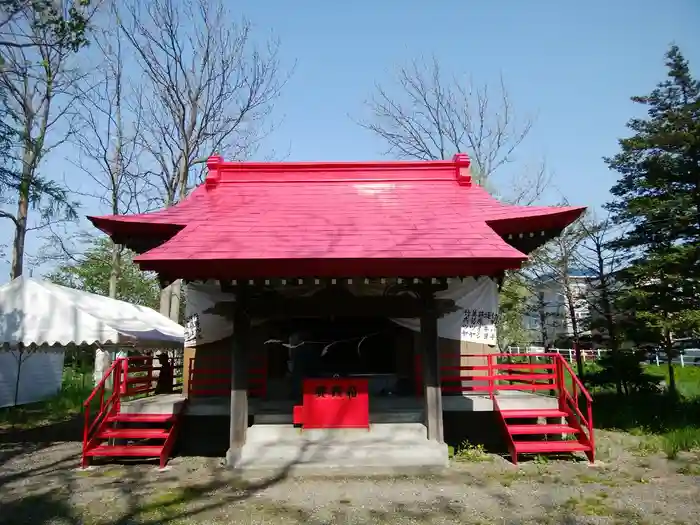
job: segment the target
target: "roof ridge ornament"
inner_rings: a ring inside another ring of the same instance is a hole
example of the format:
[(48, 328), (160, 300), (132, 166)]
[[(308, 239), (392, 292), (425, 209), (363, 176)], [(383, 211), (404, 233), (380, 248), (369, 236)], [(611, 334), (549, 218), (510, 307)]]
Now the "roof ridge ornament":
[(470, 169), (471, 161), (469, 157), (466, 153), (458, 153), (453, 156), (453, 160), (456, 169), (455, 173), (457, 182), (461, 186), (472, 187), (472, 179)]
[(219, 169), (221, 165), (224, 161), (223, 157), (216, 155), (211, 155), (207, 160), (206, 164), (208, 171), (205, 180), (205, 185), (206, 189), (213, 189), (217, 187), (221, 179), (220, 171)]

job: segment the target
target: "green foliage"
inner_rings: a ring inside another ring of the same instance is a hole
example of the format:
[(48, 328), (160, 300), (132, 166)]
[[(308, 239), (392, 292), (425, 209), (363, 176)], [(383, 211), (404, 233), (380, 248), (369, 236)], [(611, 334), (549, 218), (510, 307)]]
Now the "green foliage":
[(506, 275), (500, 292), (499, 301), (499, 314), (497, 326), (497, 334), (499, 347), (504, 350), (509, 346), (516, 346), (525, 345), (528, 339), (526, 330), (523, 325), (523, 319), (527, 312), (529, 292), (523, 281), (523, 276), (517, 272), (511, 272)]
[[(76, 51), (88, 44), (87, 34), (88, 26), (88, 17), (87, 8), (91, 5), (91, 0), (80, 0), (71, 3), (66, 7), (62, 3), (51, 0), (0, 0), (0, 11), (4, 20), (9, 20), (15, 17), (21, 12), (27, 12), (28, 18), (32, 20), (32, 24), (35, 29), (46, 30), (50, 31), (57, 43), (63, 47)], [(23, 45), (22, 41), (18, 39), (8, 44)], [(32, 44), (24, 44), (27, 48)], [(0, 43), (8, 45), (5, 41)]]
[(91, 370), (81, 370), (71, 367), (64, 368), (62, 388), (57, 395), (44, 401), (13, 407), (0, 408), (0, 431), (10, 428), (21, 429), (30, 429), (67, 420), (79, 414), (85, 400), (91, 392), (93, 387)]
[(616, 352), (606, 352), (596, 361), (596, 370), (587, 372), (586, 378), (589, 385), (600, 388), (612, 388), (620, 382), (624, 393), (655, 392), (660, 392), (659, 385), (661, 378), (647, 373), (646, 368), (642, 363), (646, 357), (644, 351), (632, 351), (620, 350)]
[(491, 461), (492, 457), (486, 452), (485, 447), (481, 444), (473, 444), (468, 441), (463, 441), (453, 452), (453, 459), (457, 461), (468, 462), (484, 462)]
[(663, 436), (662, 446), (666, 456), (670, 459), (676, 459), (680, 451), (689, 451), (700, 448), (700, 427), (694, 427), (688, 426), (670, 431)]
[[(678, 365), (674, 365), (674, 373), (678, 382), (678, 390), (681, 398), (691, 400), (698, 400), (700, 403), (700, 366), (689, 366), (681, 367)], [(669, 374), (668, 367), (664, 366), (649, 365), (644, 368), (649, 374), (667, 382), (669, 381)], [(698, 414), (698, 422), (700, 425), (700, 411)]]
[[(45, 277), (54, 283), (102, 295), (107, 296), (109, 291), (109, 283), (112, 265), (112, 243), (107, 237), (101, 237), (95, 241), (94, 245), (86, 251), (81, 261), (77, 263), (65, 264)], [(123, 248), (121, 255), (121, 260), (119, 276), (117, 283), (117, 298), (135, 304), (142, 305), (157, 309), (159, 305), (159, 287), (157, 279), (154, 275), (142, 272), (133, 262), (133, 253)]]
[[(672, 337), (700, 329), (700, 188), (700, 83), (692, 77), (688, 63), (674, 45), (667, 54), (668, 79), (660, 84), (648, 96), (632, 97), (633, 101), (647, 108), (647, 118), (632, 118), (627, 125), (635, 134), (620, 141), (621, 152), (605, 162), (622, 176), (611, 190), (615, 199), (608, 206), (617, 222), (625, 226), (625, 233), (615, 242), (616, 246), (627, 251), (631, 263), (617, 275), (624, 286), (618, 305), (630, 318), (646, 326), (669, 351)], [(674, 386), (673, 375), (670, 387)]]
[[(675, 367), (674, 375), (677, 376), (679, 396), (670, 396), (666, 394), (647, 391), (634, 391), (625, 396), (618, 396), (607, 390), (594, 392), (594, 420), (597, 428), (624, 430), (646, 439), (639, 443), (636, 453), (640, 455), (654, 454), (663, 451), (669, 459), (673, 459), (682, 451), (693, 450), (700, 447), (700, 367)], [(643, 367), (644, 374), (659, 380), (670, 378), (667, 367), (647, 365)]]

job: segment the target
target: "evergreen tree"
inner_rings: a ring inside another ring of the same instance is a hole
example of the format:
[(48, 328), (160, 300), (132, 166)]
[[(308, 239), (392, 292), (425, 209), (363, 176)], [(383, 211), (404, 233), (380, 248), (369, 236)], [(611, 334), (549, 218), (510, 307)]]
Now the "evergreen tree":
[(676, 385), (671, 363), (673, 358), (672, 343), (675, 336), (700, 328), (700, 83), (692, 77), (689, 65), (677, 46), (672, 46), (666, 55), (667, 77), (647, 96), (632, 97), (633, 101), (645, 107), (648, 115), (644, 118), (633, 118), (627, 124), (633, 135), (620, 141), (621, 152), (606, 161), (609, 167), (622, 175), (611, 191), (615, 199), (607, 206), (617, 222), (625, 226), (625, 232), (615, 244), (629, 253), (630, 265), (619, 273), (626, 289), (620, 300), (622, 307), (655, 332), (666, 352), (669, 366), (669, 389), (675, 393)]

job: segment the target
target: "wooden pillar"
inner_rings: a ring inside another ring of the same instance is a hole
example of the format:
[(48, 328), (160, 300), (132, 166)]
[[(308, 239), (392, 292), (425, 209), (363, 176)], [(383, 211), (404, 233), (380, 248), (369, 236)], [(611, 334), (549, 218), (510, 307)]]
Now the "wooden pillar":
[(438, 315), (432, 290), (425, 290), (422, 294), (424, 308), (420, 321), (421, 330), (420, 339), (420, 344), (423, 362), (425, 413), (425, 422), (427, 429), (428, 439), (443, 443), (444, 441), (442, 399), (438, 345), (438, 332), (437, 327)]
[(250, 326), (250, 319), (246, 310), (246, 290), (240, 286), (234, 304), (231, 368), (230, 431), (230, 444), (227, 452), (226, 459), (228, 465), (234, 467), (238, 464), (241, 448), (245, 443), (248, 424), (248, 361)]
[(185, 347), (183, 350), (183, 395), (189, 398), (191, 365), (194, 365), (194, 361), (196, 360), (196, 347)]

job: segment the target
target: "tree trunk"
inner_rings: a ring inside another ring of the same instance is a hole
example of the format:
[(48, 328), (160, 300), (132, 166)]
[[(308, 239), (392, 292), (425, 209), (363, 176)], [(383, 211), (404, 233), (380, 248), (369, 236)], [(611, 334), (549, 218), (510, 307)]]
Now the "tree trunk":
[(11, 272), (10, 278), (14, 279), (21, 276), (23, 272), (23, 265), (29, 206), (29, 196), (31, 180), (31, 170), (30, 166), (32, 160), (29, 153), (25, 151), (23, 166), (22, 181), (19, 188), (17, 214), (15, 218), (15, 234), (13, 242), (13, 250)]
[(121, 246), (113, 243), (112, 248), (112, 254), (108, 297), (117, 299), (118, 284), (120, 276), (121, 252)]
[(21, 193), (19, 199), (15, 227), (15, 234), (13, 244), (13, 248), (12, 263), (10, 279), (14, 279), (21, 276), (23, 272), (23, 264), (27, 226), (27, 221), (29, 205), (27, 196)]
[(584, 378), (584, 365), (580, 345), (580, 337), (578, 321), (576, 317), (576, 312), (573, 293), (571, 289), (571, 283), (570, 283), (567, 275), (565, 275), (564, 284), (565, 297), (567, 302), (567, 308), (571, 324), (573, 339), (573, 344), (577, 367), (577, 373), (582, 382)]
[(668, 333), (665, 338), (664, 344), (666, 355), (667, 364), (669, 377), (668, 389), (671, 396), (675, 397), (677, 394), (677, 389), (675, 375), (675, 371), (673, 365), (673, 358), (672, 339)]
[[(180, 312), (182, 285), (182, 280), (177, 280), (167, 287), (167, 295), (161, 292), (161, 313), (167, 316), (176, 323), (180, 323)], [(178, 177), (179, 189), (178, 202), (185, 200), (187, 196), (187, 187), (189, 175), (189, 165), (188, 160), (189, 150), (187, 141), (183, 146), (183, 156), (179, 163), (178, 170)], [(167, 301), (167, 314), (165, 310), (166, 305)]]
[(607, 291), (603, 290), (601, 294), (602, 298), (602, 304), (608, 332), (610, 349), (612, 355), (613, 369), (615, 375), (616, 389), (617, 394), (620, 395), (623, 393), (620, 366), (620, 350), (617, 338), (616, 328), (613, 315), (611, 303), (609, 299)]
[(677, 393), (677, 389), (675, 377), (675, 371), (673, 365), (673, 355), (667, 350), (667, 362), (669, 377), (669, 391), (674, 397)]
[(605, 261), (603, 257), (603, 247), (600, 243), (596, 245), (597, 267), (598, 279), (600, 288), (601, 304), (607, 327), (611, 354), (612, 354), (613, 371), (615, 376), (616, 392), (619, 396), (623, 394), (623, 390), (620, 366), (620, 352), (612, 305), (609, 290), (610, 282), (606, 273)]
[(177, 280), (169, 287), (171, 288), (169, 318), (179, 324), (182, 287), (182, 280)]
[(547, 314), (545, 309), (545, 305), (540, 301), (538, 305), (538, 313), (540, 325), (540, 333), (543, 347), (547, 348), (548, 342), (547, 319)]
[(170, 317), (171, 299), (171, 284), (161, 290), (160, 295), (160, 303), (159, 312), (166, 317)]

